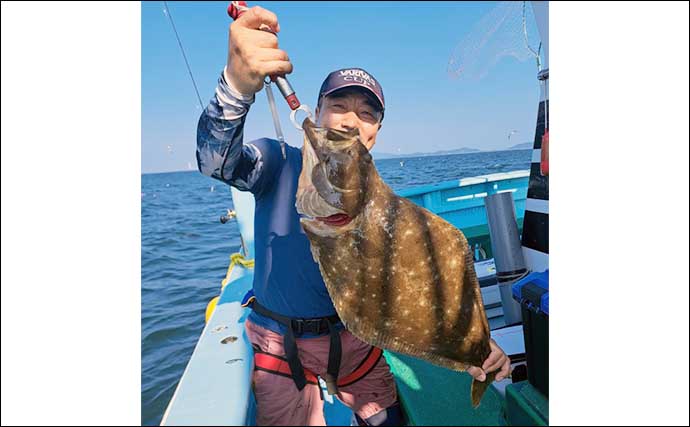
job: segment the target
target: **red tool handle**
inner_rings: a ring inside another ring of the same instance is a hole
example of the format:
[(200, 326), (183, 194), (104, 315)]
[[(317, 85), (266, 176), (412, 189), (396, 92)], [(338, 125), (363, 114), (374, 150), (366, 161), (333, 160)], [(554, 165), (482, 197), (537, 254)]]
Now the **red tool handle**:
[(236, 20), (240, 17), (242, 13), (247, 12), (248, 8), (246, 1), (232, 1), (228, 7), (227, 12), (230, 17), (234, 20)]
[[(300, 107), (301, 104), (296, 96), (295, 92), (285, 77), (281, 76), (271, 75), (270, 80), (276, 83), (281, 93), (286, 100), (291, 110), (295, 110)], [(249, 9), (246, 1), (232, 1), (228, 7), (227, 12), (230, 17), (234, 20), (236, 20)], [(262, 27), (261, 29), (275, 34), (267, 27)]]

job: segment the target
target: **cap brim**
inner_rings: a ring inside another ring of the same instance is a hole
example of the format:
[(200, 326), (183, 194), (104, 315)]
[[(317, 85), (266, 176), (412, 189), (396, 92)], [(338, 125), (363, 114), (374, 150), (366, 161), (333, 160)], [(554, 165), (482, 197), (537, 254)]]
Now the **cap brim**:
[(360, 87), (365, 89), (372, 94), (379, 104), (381, 110), (382, 112), (385, 108), (384, 104), (379, 95), (368, 86), (367, 85), (353, 82), (329, 90), (325, 92), (321, 93), (321, 96), (326, 96), (330, 94), (339, 90), (351, 87)]

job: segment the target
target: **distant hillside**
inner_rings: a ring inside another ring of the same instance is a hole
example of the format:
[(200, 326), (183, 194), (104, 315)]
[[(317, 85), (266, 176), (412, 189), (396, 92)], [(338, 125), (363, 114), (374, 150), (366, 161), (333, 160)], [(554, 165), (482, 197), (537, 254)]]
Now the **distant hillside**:
[(520, 150), (529, 149), (533, 148), (533, 142), (524, 142), (526, 143), (522, 143), (514, 145), (508, 148), (508, 150)]
[(433, 152), (418, 152), (406, 154), (397, 154), (378, 152), (372, 152), (373, 157), (376, 159), (401, 158), (420, 157), (436, 156), (445, 155), (460, 154), (480, 152), (483, 151), (478, 149), (466, 147), (463, 147), (458, 149), (437, 151)]

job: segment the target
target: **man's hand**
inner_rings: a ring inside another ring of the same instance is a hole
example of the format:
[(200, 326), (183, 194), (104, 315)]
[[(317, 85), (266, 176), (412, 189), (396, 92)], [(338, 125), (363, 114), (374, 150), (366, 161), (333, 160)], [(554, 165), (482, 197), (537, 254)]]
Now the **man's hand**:
[(510, 359), (496, 343), (492, 338), (490, 341), (491, 352), (483, 364), (481, 368), (472, 366), (466, 371), (475, 379), (482, 382), (486, 380), (486, 374), (500, 369), (500, 372), (496, 375), (495, 380), (499, 381), (507, 377), (510, 373)]
[(287, 53), (279, 49), (276, 35), (259, 29), (264, 25), (276, 33), (280, 30), (277, 16), (273, 13), (256, 5), (244, 13), (230, 25), (227, 65), (225, 72), (225, 79), (244, 96), (251, 96), (262, 89), (264, 77), (272, 74), (283, 75), (292, 73), (293, 67), (289, 60)]

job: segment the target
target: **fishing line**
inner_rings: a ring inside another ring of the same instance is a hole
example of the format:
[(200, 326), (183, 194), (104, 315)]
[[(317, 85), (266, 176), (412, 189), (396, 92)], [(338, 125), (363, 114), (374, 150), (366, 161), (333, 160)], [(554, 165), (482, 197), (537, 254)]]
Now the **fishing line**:
[(178, 33), (175, 26), (167, 4), (167, 1), (163, 1), (164, 5), (164, 13), (168, 18), (171, 24), (178, 42), (180, 49), (195, 90), (199, 103), (200, 108), (203, 110), (203, 104), (194, 78), (188, 61), (186, 56)]

